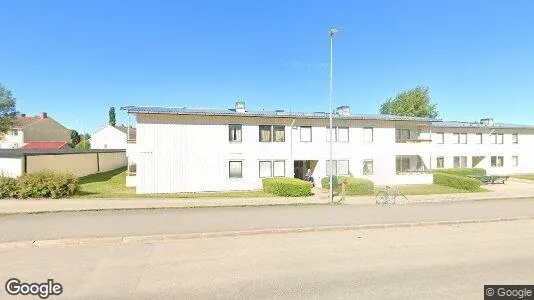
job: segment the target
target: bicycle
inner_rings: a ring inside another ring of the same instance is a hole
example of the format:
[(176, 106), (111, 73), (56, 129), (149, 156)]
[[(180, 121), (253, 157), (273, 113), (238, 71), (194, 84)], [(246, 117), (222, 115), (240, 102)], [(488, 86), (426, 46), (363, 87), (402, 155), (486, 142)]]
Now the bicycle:
[(405, 203), (408, 201), (407, 197), (401, 193), (398, 189), (394, 189), (390, 186), (386, 186), (385, 189), (381, 189), (377, 194), (375, 198), (376, 204), (387, 204), (391, 203), (394, 204), (398, 202), (400, 199), (400, 202)]

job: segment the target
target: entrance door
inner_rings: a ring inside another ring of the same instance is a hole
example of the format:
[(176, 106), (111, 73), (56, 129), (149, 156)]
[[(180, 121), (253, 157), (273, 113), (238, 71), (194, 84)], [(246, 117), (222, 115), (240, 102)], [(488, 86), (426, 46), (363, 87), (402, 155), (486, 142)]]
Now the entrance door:
[(310, 169), (312, 173), (312, 175), (314, 171), (318, 161), (314, 160), (295, 160), (294, 163), (294, 177), (297, 178), (304, 180), (306, 179), (305, 177), (307, 173), (308, 169)]

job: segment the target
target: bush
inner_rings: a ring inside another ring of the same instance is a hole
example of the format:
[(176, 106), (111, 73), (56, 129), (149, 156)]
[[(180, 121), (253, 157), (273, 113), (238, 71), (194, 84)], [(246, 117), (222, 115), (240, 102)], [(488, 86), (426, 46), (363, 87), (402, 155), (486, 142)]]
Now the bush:
[[(334, 188), (334, 192), (339, 193), (342, 188), (338, 185), (342, 183), (340, 182), (347, 181), (346, 194), (349, 195), (368, 195), (373, 194), (374, 190), (374, 184), (371, 180), (359, 178), (340, 176), (341, 177), (333, 176)], [(322, 187), (326, 189), (330, 189), (329, 178), (330, 177), (326, 177), (321, 180)]]
[(476, 179), (466, 177), (452, 174), (442, 173), (437, 172), (433, 174), (433, 183), (446, 186), (460, 189), (470, 191), (479, 191), (482, 182)]
[(447, 169), (438, 169), (434, 172), (450, 174), (453, 175), (465, 176), (476, 175), (486, 175), (486, 170), (482, 168), (451, 168)]
[(298, 179), (294, 178), (265, 178), (262, 182), (263, 186), (263, 190), (268, 193), (273, 194), (278, 196), (291, 197), (299, 197), (308, 196), (312, 195), (311, 190), (311, 184), (303, 180)]
[(16, 179), (1, 175), (0, 176), (0, 198), (15, 197), (17, 188), (16, 185), (17, 182)]
[(62, 174), (49, 171), (41, 171), (41, 172), (25, 174), (18, 179), (16, 185), (16, 196), (20, 198), (26, 198), (30, 197), (35, 198), (45, 198), (49, 197), (54, 198), (60, 198), (74, 195), (78, 191), (79, 187), (78, 179), (71, 174)]

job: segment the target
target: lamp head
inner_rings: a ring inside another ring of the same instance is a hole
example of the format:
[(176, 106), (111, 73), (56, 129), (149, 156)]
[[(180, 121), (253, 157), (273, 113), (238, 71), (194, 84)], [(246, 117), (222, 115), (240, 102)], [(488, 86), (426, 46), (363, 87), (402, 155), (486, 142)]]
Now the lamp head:
[(335, 28), (331, 29), (329, 32), (329, 34), (332, 38), (338, 31), (339, 33), (339, 29)]

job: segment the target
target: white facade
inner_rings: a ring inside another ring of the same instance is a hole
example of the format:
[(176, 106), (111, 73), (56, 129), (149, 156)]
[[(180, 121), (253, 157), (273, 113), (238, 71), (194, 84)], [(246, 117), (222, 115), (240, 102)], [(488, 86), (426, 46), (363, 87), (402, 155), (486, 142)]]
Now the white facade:
[[(329, 157), (328, 118), (260, 116), (249, 116), (237, 114), (225, 116), (199, 114), (141, 113), (137, 112), (137, 176), (131, 176), (129, 186), (137, 185), (137, 193), (165, 193), (262, 189), (262, 178), (273, 176), (300, 177), (310, 168), (318, 186), (321, 179), (328, 176), (327, 165)], [(333, 158), (336, 162), (334, 174), (370, 179), (377, 185), (422, 184), (432, 183), (432, 174), (426, 171), (440, 167), (453, 168), (456, 161), (459, 166), (486, 168), (489, 174), (534, 173), (534, 160), (527, 154), (534, 144), (534, 128), (488, 128), (481, 126), (474, 128), (454, 128), (419, 120), (396, 120), (364, 118), (334, 118)], [(284, 134), (283, 141), (260, 142), (262, 132), (267, 138), (265, 125), (271, 125), (272, 140), (282, 140), (282, 130)], [(492, 144), (490, 133), (503, 133), (502, 144)], [(482, 133), (482, 144), (476, 144), (477, 133)], [(518, 144), (512, 143), (512, 137), (517, 134)], [(454, 135), (466, 132), (466, 136)], [(439, 140), (443, 132), (443, 143)], [(311, 129), (311, 142), (308, 136)], [(297, 169), (305, 164), (304, 169)], [(461, 143), (454, 144), (455, 139)]]
[(127, 149), (127, 134), (116, 128), (108, 124), (107, 126), (99, 130), (91, 135), (90, 139), (91, 149)]
[(19, 148), (24, 146), (24, 133), (22, 130), (14, 129), (9, 131), (5, 134), (1, 136), (0, 137), (0, 149), (12, 149)]
[(4, 176), (9, 177), (16, 178), (22, 175), (23, 173), (23, 159), (19, 157), (0, 157), (0, 176)]

